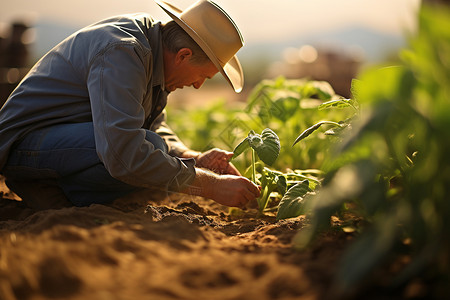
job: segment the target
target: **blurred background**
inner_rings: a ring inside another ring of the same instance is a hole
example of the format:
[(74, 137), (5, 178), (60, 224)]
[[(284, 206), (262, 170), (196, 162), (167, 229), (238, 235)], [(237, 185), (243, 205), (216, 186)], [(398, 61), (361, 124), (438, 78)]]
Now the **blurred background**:
[[(348, 98), (351, 80), (360, 69), (367, 65), (395, 59), (395, 52), (406, 44), (407, 37), (415, 32), (417, 25), (417, 13), (421, 0), (314, 0), (247, 0), (243, 1), (229, 0), (215, 0), (219, 5), (227, 11), (241, 30), (245, 41), (245, 46), (238, 54), (245, 71), (246, 84), (242, 94), (236, 95), (220, 76), (216, 76), (199, 91), (189, 88), (174, 92), (171, 96), (171, 103), (181, 106), (191, 103), (202, 104), (219, 97), (232, 101), (245, 101), (249, 92), (261, 79), (274, 78), (282, 75), (288, 78), (304, 78), (329, 81), (338, 94)], [(4, 102), (11, 91), (34, 63), (49, 50), (68, 35), (83, 27), (106, 17), (124, 13), (147, 12), (159, 20), (166, 21), (170, 18), (151, 0), (130, 0), (126, 1), (106, 0), (89, 1), (85, 0), (72, 1), (40, 0), (35, 1), (21, 0), (12, 1), (2, 0), (2, 8), (0, 12), (0, 105)], [(194, 0), (174, 0), (170, 2), (183, 9), (189, 6)]]

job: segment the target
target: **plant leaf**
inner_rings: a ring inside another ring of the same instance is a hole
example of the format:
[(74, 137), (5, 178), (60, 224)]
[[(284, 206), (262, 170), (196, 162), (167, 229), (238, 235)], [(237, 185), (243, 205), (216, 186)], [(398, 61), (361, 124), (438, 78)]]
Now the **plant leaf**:
[(338, 135), (343, 134), (341, 133), (345, 130), (349, 131), (347, 130), (351, 129), (351, 124), (348, 122), (339, 122), (340, 126), (341, 127), (334, 127), (324, 132), (326, 133), (323, 134), (328, 135)]
[(271, 109), (272, 115), (280, 121), (285, 122), (291, 118), (296, 112), (300, 108), (299, 103), (298, 94), (291, 91), (287, 92), (283, 90), (284, 94), (289, 93), (281, 97), (274, 101), (273, 101)]
[(305, 83), (303, 87), (302, 92), (304, 98), (315, 98), (323, 100), (329, 100), (335, 93), (333, 89), (329, 83), (325, 81), (309, 81)]
[(341, 125), (338, 123), (330, 121), (322, 121), (315, 124), (304, 131), (297, 137), (292, 146), (293, 146), (297, 143), (303, 139), (307, 137), (320, 127), (325, 124), (329, 124), (340, 127)]
[(318, 108), (320, 110), (331, 108), (343, 108), (347, 107), (352, 106), (352, 101), (351, 99), (347, 99), (343, 98), (341, 99), (337, 99), (328, 101), (321, 104)]
[(252, 130), (248, 135), (247, 139), (249, 143), (249, 144), (252, 148), (256, 150), (256, 148), (261, 147), (259, 146), (263, 145), (263, 141), (261, 135), (257, 134)]
[(280, 150), (280, 142), (278, 137), (275, 132), (268, 128), (263, 130), (261, 135), (256, 134), (248, 137), (250, 146), (255, 150), (258, 156), (262, 161), (268, 165), (272, 165), (278, 157)]
[(247, 149), (250, 148), (250, 144), (249, 143), (248, 138), (245, 138), (241, 143), (237, 145), (233, 152), (234, 153), (231, 159), (233, 159), (237, 157)]
[(309, 187), (309, 180), (304, 180), (297, 183), (288, 190), (280, 201), (276, 218), (277, 220), (295, 217), (299, 216), (303, 212), (304, 202), (304, 195), (311, 191)]

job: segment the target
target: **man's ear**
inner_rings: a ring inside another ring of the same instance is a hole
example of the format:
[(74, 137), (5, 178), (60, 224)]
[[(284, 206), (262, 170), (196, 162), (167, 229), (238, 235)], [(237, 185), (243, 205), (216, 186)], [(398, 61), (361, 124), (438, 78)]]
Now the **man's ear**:
[(192, 50), (188, 48), (181, 48), (177, 53), (175, 59), (176, 63), (178, 64), (189, 61), (192, 56)]

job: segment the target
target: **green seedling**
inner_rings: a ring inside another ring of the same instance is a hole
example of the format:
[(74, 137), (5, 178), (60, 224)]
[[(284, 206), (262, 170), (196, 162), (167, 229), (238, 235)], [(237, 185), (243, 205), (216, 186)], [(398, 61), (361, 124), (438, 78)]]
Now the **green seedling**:
[(234, 154), (232, 158), (233, 159), (237, 157), (248, 149), (251, 149), (252, 157), (252, 162), (251, 166), (252, 174), (252, 181), (256, 184), (261, 184), (262, 189), (260, 197), (258, 199), (259, 212), (262, 213), (266, 206), (270, 194), (269, 189), (273, 187), (269, 183), (275, 180), (271, 174), (267, 174), (261, 173), (260, 182), (257, 182), (256, 173), (256, 168), (257, 164), (256, 161), (257, 157), (263, 162), (268, 165), (272, 165), (278, 157), (280, 150), (280, 141), (276, 133), (270, 129), (268, 127), (262, 131), (261, 135), (256, 134), (252, 129), (246, 138), (233, 150)]
[(257, 165), (257, 169), (261, 176), (260, 178), (262, 190), (259, 200), (261, 213), (267, 210), (271, 210), (271, 208), (266, 209), (269, 200), (272, 193), (276, 193), (281, 200), (275, 208), (277, 212), (276, 216), (277, 220), (296, 217), (305, 212), (307, 208), (305, 198), (306, 194), (310, 193), (320, 182), (319, 180), (313, 177), (304, 175), (304, 174), (291, 171), (286, 173), (279, 172), (260, 165)]
[(256, 154), (258, 155), (259, 159), (263, 161), (266, 165), (272, 165), (278, 157), (280, 150), (280, 141), (278, 137), (275, 132), (268, 128), (267, 128), (262, 131), (261, 135), (256, 134), (252, 129), (246, 138), (242, 141), (238, 145), (234, 150), (234, 154), (232, 160), (238, 156), (246, 150), (251, 148), (252, 152), (252, 181), (256, 183), (256, 174), (255, 170)]
[[(263, 215), (266, 210), (272, 210), (267, 208), (271, 195), (274, 193), (278, 194), (281, 200), (278, 206), (274, 207), (277, 211), (277, 219), (289, 218), (298, 216), (303, 210), (303, 199), (305, 194), (312, 191), (310, 186), (314, 188), (320, 181), (312, 177), (306, 176), (300, 172), (291, 171), (284, 173), (266, 168), (264, 164), (271, 166), (278, 157), (280, 149), (280, 142), (278, 136), (271, 129), (267, 128), (262, 131), (261, 135), (257, 134), (252, 130), (248, 135), (234, 150), (234, 154), (232, 158), (235, 158), (248, 149), (252, 150), (251, 177), (253, 182), (261, 186), (261, 194), (257, 200), (258, 204), (259, 214)], [(262, 162), (256, 160), (259, 158)]]

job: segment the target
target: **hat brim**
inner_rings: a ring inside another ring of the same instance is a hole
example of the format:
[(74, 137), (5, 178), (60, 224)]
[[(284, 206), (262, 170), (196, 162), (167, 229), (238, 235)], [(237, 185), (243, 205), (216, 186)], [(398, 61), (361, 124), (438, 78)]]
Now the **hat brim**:
[(195, 41), (210, 59), (212, 63), (216, 66), (219, 71), (229, 83), (232, 87), (237, 93), (241, 92), (243, 87), (244, 81), (243, 71), (240, 63), (236, 55), (235, 55), (227, 62), (222, 66), (220, 62), (214, 53), (204, 40), (187, 24), (182, 20), (180, 16), (183, 11), (175, 6), (171, 4), (164, 1), (156, 0), (154, 1)]

